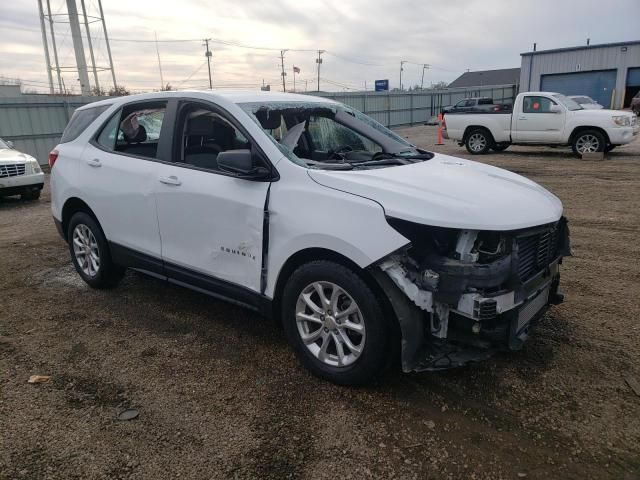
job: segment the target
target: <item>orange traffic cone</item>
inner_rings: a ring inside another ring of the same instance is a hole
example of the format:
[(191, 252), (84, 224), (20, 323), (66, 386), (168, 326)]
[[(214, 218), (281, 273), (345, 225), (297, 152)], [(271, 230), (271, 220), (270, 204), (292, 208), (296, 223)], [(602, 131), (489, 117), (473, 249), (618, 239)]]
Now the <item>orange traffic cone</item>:
[(437, 137), (437, 141), (436, 145), (444, 145), (443, 140), (442, 134), (443, 124), (443, 117), (442, 113), (438, 113), (438, 124)]

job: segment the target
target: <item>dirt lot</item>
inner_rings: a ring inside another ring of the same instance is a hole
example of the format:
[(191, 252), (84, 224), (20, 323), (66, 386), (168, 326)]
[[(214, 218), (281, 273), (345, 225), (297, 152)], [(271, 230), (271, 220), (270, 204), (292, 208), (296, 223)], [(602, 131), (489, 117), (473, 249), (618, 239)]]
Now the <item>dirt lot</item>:
[[(83, 284), (70, 265), (68, 254), (51, 221), (48, 189), (39, 202), (0, 201), (0, 477), (37, 479), (246, 478), (295, 478), (636, 479), (640, 478), (640, 399), (624, 381), (628, 376), (640, 381), (640, 142), (613, 151), (606, 162), (583, 162), (572, 158), (566, 149), (516, 148), (475, 159), (509, 169), (538, 181), (561, 198), (570, 221), (574, 256), (563, 265), (563, 286), (568, 300), (548, 313), (522, 352), (501, 355), (478, 365), (443, 373), (405, 375), (392, 371), (375, 386), (361, 389), (341, 388), (313, 378), (299, 366), (280, 332), (268, 321), (242, 309), (130, 272), (121, 286), (111, 292), (93, 291)], [(425, 148), (466, 157), (466, 151), (456, 145), (434, 146), (434, 127), (414, 127), (400, 132)], [(115, 416), (126, 407), (138, 407), (141, 416), (131, 421), (118, 421)], [(31, 374), (51, 375), (51, 382), (35, 385), (26, 383)]]

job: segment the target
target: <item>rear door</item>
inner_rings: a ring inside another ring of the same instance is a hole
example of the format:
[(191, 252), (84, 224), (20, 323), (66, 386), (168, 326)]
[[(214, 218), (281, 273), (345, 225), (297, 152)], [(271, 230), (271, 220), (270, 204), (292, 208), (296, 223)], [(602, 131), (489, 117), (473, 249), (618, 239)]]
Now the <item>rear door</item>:
[[(83, 191), (87, 202), (96, 214), (108, 240), (112, 245), (112, 251), (117, 260), (129, 265), (153, 271), (161, 270), (161, 250), (154, 191), (157, 174), (159, 145), (162, 138), (166, 137), (164, 119), (167, 106), (166, 100), (128, 104), (113, 114), (83, 152)], [(136, 257), (141, 262), (131, 262)]]
[(162, 243), (162, 254), (166, 274), (174, 281), (187, 283), (210, 291), (228, 293), (233, 297), (244, 290), (260, 292), (261, 283), (264, 210), (270, 182), (246, 180), (226, 173), (218, 168), (216, 158), (221, 151), (250, 149), (258, 155), (256, 146), (236, 121), (214, 105), (207, 102), (183, 101), (177, 106), (172, 155), (172, 162), (159, 164), (154, 185)]
[(545, 96), (533, 95), (525, 95), (522, 100), (521, 111), (513, 113), (514, 125), (512, 133), (513, 140), (517, 142), (532, 143), (560, 143), (565, 122), (566, 111), (562, 106), (560, 112), (555, 112), (551, 111), (551, 105), (559, 105), (555, 101)]

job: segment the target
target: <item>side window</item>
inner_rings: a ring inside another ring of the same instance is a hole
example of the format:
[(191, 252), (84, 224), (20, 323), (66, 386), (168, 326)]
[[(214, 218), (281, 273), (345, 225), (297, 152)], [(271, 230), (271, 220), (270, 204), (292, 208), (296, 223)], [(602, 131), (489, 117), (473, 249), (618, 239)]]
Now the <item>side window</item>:
[(462, 100), (462, 101), (457, 102), (454, 107), (455, 108), (460, 108), (465, 106), (467, 101), (466, 100)]
[(467, 107), (471, 107), (475, 106), (476, 102), (475, 100), (467, 100), (464, 106)]
[(493, 99), (487, 98), (483, 98), (478, 100), (478, 105), (489, 105), (493, 104)]
[(66, 143), (74, 140), (101, 114), (111, 106), (109, 105), (98, 106), (75, 111), (64, 131), (60, 140), (60, 143)]
[(121, 131), (119, 129), (120, 120), (122, 112), (118, 110), (118, 112), (114, 114), (103, 128), (101, 132), (97, 138), (97, 143), (103, 147), (109, 150), (114, 150), (117, 136), (119, 136), (119, 140), (123, 141), (123, 136)]
[(382, 148), (378, 144), (343, 125), (338, 123), (331, 119), (326, 117), (312, 116), (309, 120), (307, 129), (315, 150), (320, 151), (335, 151), (343, 147), (349, 147), (354, 151), (382, 152)]
[(128, 105), (111, 117), (98, 136), (96, 140), (98, 144), (108, 150), (148, 158), (156, 158), (159, 139), (166, 110), (167, 101), (160, 102), (138, 103), (132, 105)]
[(188, 107), (183, 118), (180, 160), (187, 164), (211, 170), (218, 170), (217, 157), (219, 153), (231, 150), (251, 149), (251, 143), (242, 133), (223, 117), (214, 111), (206, 110), (202, 106), (195, 105)]
[(550, 107), (556, 103), (549, 99), (545, 97), (535, 96), (526, 96), (523, 100), (523, 113), (550, 113)]

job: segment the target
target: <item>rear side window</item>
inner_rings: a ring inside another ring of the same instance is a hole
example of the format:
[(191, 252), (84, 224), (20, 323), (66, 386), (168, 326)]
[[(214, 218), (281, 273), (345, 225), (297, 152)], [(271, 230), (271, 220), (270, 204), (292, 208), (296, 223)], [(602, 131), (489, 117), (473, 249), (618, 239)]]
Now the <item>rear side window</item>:
[(104, 126), (96, 140), (99, 145), (109, 151), (148, 158), (156, 158), (158, 145), (166, 110), (166, 102), (150, 102), (130, 105), (115, 113)]
[(493, 104), (493, 99), (487, 98), (483, 98), (478, 100), (478, 104), (481, 105), (489, 105)]
[(111, 106), (109, 105), (99, 106), (75, 111), (66, 127), (60, 140), (60, 143), (66, 143), (74, 140), (101, 114)]

